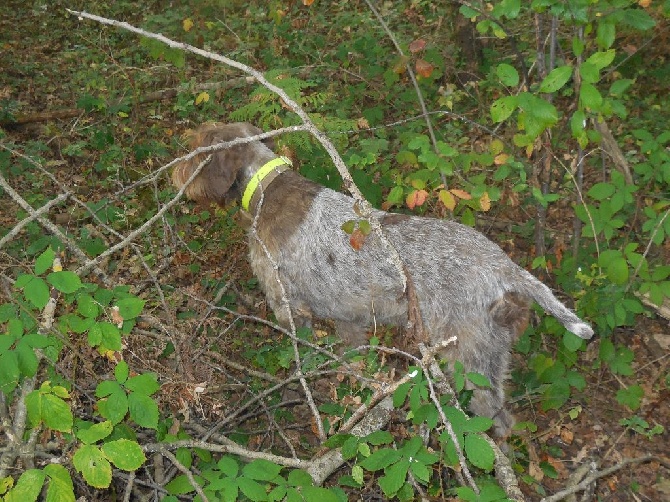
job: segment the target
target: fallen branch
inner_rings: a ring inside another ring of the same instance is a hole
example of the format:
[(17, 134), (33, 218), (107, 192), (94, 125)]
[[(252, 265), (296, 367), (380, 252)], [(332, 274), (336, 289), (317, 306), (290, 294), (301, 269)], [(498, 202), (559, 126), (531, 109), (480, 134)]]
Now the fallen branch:
[(617, 471), (631, 464), (635, 464), (647, 462), (654, 460), (659, 462), (665, 464), (664, 460), (652, 455), (646, 455), (639, 458), (625, 459), (617, 464), (601, 471), (596, 471), (584, 478), (582, 481), (575, 485), (567, 488), (551, 496), (543, 498), (540, 502), (557, 502), (575, 493), (586, 489), (598, 479), (608, 476)]

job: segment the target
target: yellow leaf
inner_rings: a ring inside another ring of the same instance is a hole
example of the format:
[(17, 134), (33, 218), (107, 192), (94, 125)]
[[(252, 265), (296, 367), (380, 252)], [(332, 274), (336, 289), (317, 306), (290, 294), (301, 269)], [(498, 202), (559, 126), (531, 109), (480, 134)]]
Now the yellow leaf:
[(495, 155), (496, 155), (502, 152), (504, 148), (504, 145), (502, 141), (498, 139), (493, 139), (489, 147), (491, 153)]
[(482, 211), (487, 212), (490, 208), (491, 207), (491, 203), (490, 198), (487, 192), (483, 192), (485, 193), (480, 197), (479, 202)]
[(189, 32), (193, 26), (194, 24), (192, 20), (193, 19), (187, 18), (183, 20), (183, 30), (187, 32)]
[(506, 163), (509, 157), (509, 155), (505, 153), (500, 153), (495, 157), (494, 161), (495, 165), (502, 165)]
[(311, 6), (314, 2), (314, 0), (302, 0), (304, 6)]
[(438, 197), (440, 201), (444, 204), (446, 208), (452, 211), (454, 210), (456, 205), (456, 201), (453, 195), (449, 191), (445, 190), (439, 190)]
[(195, 101), (195, 105), (199, 105), (204, 102), (206, 102), (205, 103), (209, 101), (209, 95), (207, 92), (203, 91), (197, 97)]

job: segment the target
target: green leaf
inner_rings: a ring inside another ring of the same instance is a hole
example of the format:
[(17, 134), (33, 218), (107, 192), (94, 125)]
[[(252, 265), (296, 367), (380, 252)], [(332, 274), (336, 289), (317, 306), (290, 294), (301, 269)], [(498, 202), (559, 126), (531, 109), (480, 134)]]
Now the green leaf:
[(479, 497), (471, 488), (462, 486), (455, 489), (456, 493), (459, 499), (465, 502), (476, 502), (481, 501)]
[(242, 473), (245, 477), (260, 481), (272, 481), (278, 476), (282, 468), (282, 467), (272, 462), (262, 459), (257, 459), (244, 466)]
[(102, 451), (108, 460), (112, 462), (117, 468), (127, 471), (133, 471), (141, 467), (146, 460), (145, 455), (140, 446), (137, 442), (126, 439), (120, 439), (103, 444)]
[(634, 358), (634, 354), (633, 351), (626, 347), (620, 345), (617, 348), (613, 358), (608, 363), (611, 370), (613, 372), (621, 375), (628, 376), (633, 374), (633, 370), (631, 364)]
[(401, 460), (394, 464), (385, 471), (385, 475), (379, 478), (378, 483), (385, 495), (390, 498), (394, 496), (404, 484), (406, 480), (409, 467), (409, 460), (403, 457)]
[(606, 67), (610, 65), (614, 59), (616, 51), (613, 49), (609, 50), (595, 53), (588, 57), (585, 63), (591, 64), (595, 66), (599, 71)]
[(0, 354), (0, 392), (7, 394), (13, 391), (18, 385), (21, 374), (18, 359), (18, 355), (13, 351)]
[(128, 403), (130, 414), (130, 418), (135, 421), (138, 425), (148, 428), (156, 429), (158, 425), (159, 412), (157, 404), (152, 398), (140, 393), (134, 392), (128, 396)]
[(539, 89), (539, 93), (553, 93), (557, 91), (565, 85), (571, 77), (573, 70), (571, 66), (561, 66), (552, 70), (542, 82)]
[(38, 277), (27, 275), (23, 275), (28, 279), (22, 287), (25, 299), (38, 309), (43, 309), (48, 303), (50, 296), (50, 292), (49, 287), (45, 281)]
[[(126, 361), (123, 360), (116, 364), (115, 371), (115, 378), (118, 383), (123, 384), (128, 380), (129, 372), (129, 367)], [(135, 388), (130, 390), (136, 390)]]
[(616, 97), (622, 96), (625, 92), (631, 85), (635, 83), (635, 80), (631, 79), (619, 79), (614, 82), (611, 86), (609, 92), (610, 96), (618, 96)]
[(98, 316), (100, 312), (100, 308), (98, 304), (91, 295), (87, 294), (80, 294), (77, 298), (77, 312), (81, 314), (83, 317), (90, 318), (94, 318)]
[(467, 423), (464, 425), (463, 430), (465, 432), (483, 432), (489, 429), (493, 424), (493, 420), (487, 417), (474, 416), (468, 419)]
[(16, 349), (17, 359), (20, 371), (22, 376), (32, 377), (36, 374), (39, 364), (39, 360), (38, 360), (34, 350), (23, 338), (19, 343)]
[(629, 268), (625, 258), (620, 256), (609, 260), (606, 266), (607, 274), (608, 278), (615, 284), (622, 285), (628, 283), (629, 273)]
[(140, 314), (144, 306), (145, 301), (135, 297), (130, 298), (125, 298), (118, 301), (116, 305), (117, 305), (119, 309), (119, 313), (124, 320), (134, 319)]
[(384, 444), (389, 444), (393, 442), (394, 438), (392, 434), (387, 431), (381, 430), (372, 433), (366, 436), (365, 436), (364, 440), (372, 445), (377, 446)]
[(491, 105), (490, 112), (492, 120), (496, 123), (502, 122), (511, 116), (511, 115), (517, 107), (518, 101), (517, 96), (506, 96), (498, 99)]
[(625, 389), (620, 389), (617, 393), (616, 398), (619, 403), (629, 408), (633, 411), (636, 411), (640, 407), (642, 399), (644, 396), (644, 391), (641, 386), (637, 385), (633, 385)]
[(7, 502), (33, 502), (37, 501), (47, 475), (41, 469), (29, 469), (22, 473), (16, 484), (6, 496), (3, 500)]
[(289, 472), (287, 479), (289, 485), (298, 487), (299, 486), (311, 486), (313, 483), (313, 479), (306, 471), (295, 469)]
[(644, 31), (654, 27), (656, 23), (653, 18), (651, 18), (647, 12), (642, 9), (627, 9), (624, 16), (622, 16), (622, 22), (636, 29)]
[(83, 287), (80, 278), (74, 273), (70, 271), (51, 272), (47, 277), (47, 281), (56, 289), (64, 293), (72, 293)]
[(46, 426), (51, 429), (62, 432), (71, 432), (73, 424), (73, 416), (69, 405), (63, 399), (51, 394), (40, 394), (40, 415)]
[[(166, 490), (172, 495), (182, 495), (193, 492), (195, 491), (188, 478), (184, 475), (177, 476), (165, 485)], [(204, 479), (199, 476), (194, 476), (195, 480), (200, 484), (204, 482)]]
[(542, 408), (543, 411), (560, 408), (570, 398), (570, 388), (568, 383), (566, 380), (562, 379), (553, 382), (547, 387), (543, 393)]
[(341, 502), (340, 498), (339, 498), (335, 492), (330, 489), (320, 487), (308, 486), (304, 486), (301, 491), (305, 501), (333, 502)]
[(465, 374), (469, 381), (479, 387), (490, 388), (491, 384), (488, 378), (485, 376), (475, 372), (469, 372)]
[(117, 424), (122, 421), (128, 412), (129, 407), (128, 398), (125, 392), (122, 390), (110, 394), (107, 398), (98, 401), (98, 410), (103, 417), (109, 419), (112, 423)]
[(423, 482), (427, 484), (430, 480), (431, 475), (432, 473), (432, 469), (430, 469), (424, 464), (415, 460), (410, 463), (410, 470), (416, 479)]
[(393, 395), (393, 404), (394, 408), (399, 408), (404, 403), (406, 399), (410, 389), (413, 384), (412, 382), (406, 382), (397, 388)]
[(238, 485), (241, 492), (252, 501), (256, 502), (265, 501), (266, 499), (266, 491), (264, 486), (253, 480), (245, 477), (241, 477), (237, 479)]
[(579, 96), (580, 104), (583, 108), (587, 108), (596, 111), (598, 111), (602, 105), (602, 97), (597, 89), (592, 84), (584, 82), (581, 87)]
[(358, 452), (358, 448), (359, 438), (352, 436), (347, 439), (342, 445), (341, 450), (344, 460), (348, 460), (356, 456)]
[(506, 86), (513, 87), (519, 84), (519, 75), (516, 69), (512, 66), (503, 62), (496, 67), (496, 73), (502, 83)]
[(43, 469), (49, 478), (49, 480), (45, 502), (75, 502), (74, 489), (72, 480), (70, 474), (66, 468), (57, 464), (49, 464)]
[(387, 467), (396, 462), (401, 458), (401, 454), (396, 450), (389, 448), (383, 448), (376, 451), (359, 463), (363, 468), (369, 471), (376, 471)]
[(495, 457), (493, 450), (486, 440), (477, 434), (467, 434), (464, 439), (464, 451), (469, 461), (477, 467), (486, 471), (489, 471), (493, 468)]
[(599, 81), (600, 75), (599, 71), (596, 66), (590, 63), (585, 62), (580, 65), (579, 69), (579, 73), (582, 79), (582, 83), (588, 83), (593, 84)]
[(50, 268), (52, 267), (55, 256), (55, 253), (51, 247), (49, 247), (36, 259), (35, 264), (34, 271), (36, 275), (40, 275), (46, 272)]
[(563, 334), (563, 344), (567, 350), (571, 352), (575, 352), (580, 349), (583, 343), (584, 343), (582, 339), (576, 335), (567, 331)]
[(599, 46), (604, 49), (611, 47), (615, 40), (616, 32), (616, 27), (615, 23), (606, 21), (607, 20), (601, 20), (598, 24), (596, 34), (596, 40)]
[(587, 193), (591, 197), (600, 201), (610, 198), (614, 193), (616, 191), (616, 187), (612, 183), (604, 182), (595, 183)]
[(88, 342), (93, 347), (99, 346), (103, 349), (115, 351), (121, 351), (121, 337), (120, 332), (117, 326), (105, 321), (103, 322), (99, 322), (92, 326), (88, 334)]
[(154, 373), (145, 373), (129, 378), (124, 385), (126, 389), (149, 396), (160, 390), (160, 386), (157, 381)]
[(107, 488), (111, 484), (112, 474), (112, 468), (109, 462), (103, 455), (99, 448), (93, 445), (84, 445), (77, 450), (72, 458), (73, 464), (77, 471), (81, 473), (87, 483), (95, 488)]
[(76, 435), (84, 444), (92, 444), (109, 436), (113, 429), (113, 425), (111, 421), (105, 421), (93, 425), (87, 429), (79, 430)]

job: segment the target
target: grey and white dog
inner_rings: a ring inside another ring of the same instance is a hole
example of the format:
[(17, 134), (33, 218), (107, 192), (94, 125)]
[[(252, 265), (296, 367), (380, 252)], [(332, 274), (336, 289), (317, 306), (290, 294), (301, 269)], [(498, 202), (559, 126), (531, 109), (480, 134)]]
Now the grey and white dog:
[[(504, 380), (508, 371), (511, 345), (526, 327), (530, 303), (534, 300), (573, 333), (588, 340), (594, 331), (555, 297), (549, 289), (532, 275), (512, 262), (498, 246), (473, 229), (455, 222), (430, 218), (375, 212), (385, 235), (398, 252), (415, 292), (416, 300), (408, 301), (398, 269), (388, 258), (389, 250), (373, 232), (355, 247), (341, 227), (345, 222), (359, 219), (353, 198), (318, 185), (287, 168), (286, 163), (272, 151), (272, 141), (251, 142), (215, 152), (211, 160), (186, 189), (187, 196), (199, 202), (224, 205), (242, 196), (242, 204), (255, 220), (255, 231), (249, 234), (250, 263), (280, 324), (287, 325), (289, 317), (282, 302), (281, 281), (297, 325), (307, 325), (312, 317), (334, 320), (339, 336), (351, 347), (366, 342), (365, 333), (374, 323), (405, 327), (409, 321), (408, 308), (417, 303), (428, 341), (434, 343), (456, 336), (458, 342), (443, 355), (452, 361), (460, 360), (467, 370), (483, 374), (491, 381), (491, 389), (475, 391), (470, 407), (474, 413), (494, 418), (496, 434), (504, 437), (509, 431), (514, 419), (504, 407)], [(205, 146), (260, 134), (261, 130), (247, 123), (204, 124), (190, 134), (191, 147)], [(172, 176), (175, 186), (181, 187), (205, 158), (204, 154), (177, 165)]]

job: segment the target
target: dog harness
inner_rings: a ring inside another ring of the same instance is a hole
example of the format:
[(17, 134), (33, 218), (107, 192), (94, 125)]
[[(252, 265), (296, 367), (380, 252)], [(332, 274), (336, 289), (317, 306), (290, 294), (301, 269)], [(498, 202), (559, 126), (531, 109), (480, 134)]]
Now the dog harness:
[(291, 160), (284, 156), (282, 156), (271, 160), (265, 164), (252, 176), (245, 189), (241, 202), (243, 210), (248, 211), (252, 201), (255, 197), (259, 184), (262, 189), (259, 193), (264, 189), (280, 174), (290, 169), (292, 165)]

